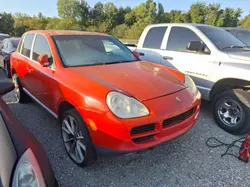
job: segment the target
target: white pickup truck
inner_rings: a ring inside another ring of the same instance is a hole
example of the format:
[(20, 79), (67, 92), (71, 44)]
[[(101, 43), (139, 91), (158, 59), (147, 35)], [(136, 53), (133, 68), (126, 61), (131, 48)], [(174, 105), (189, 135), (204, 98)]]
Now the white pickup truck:
[(146, 27), (140, 38), (137, 47), (126, 45), (133, 51), (137, 51), (140, 55), (141, 59), (160, 64), (177, 69), (182, 72), (191, 76), (195, 82), (204, 99), (209, 101), (213, 101), (213, 112), (215, 120), (220, 127), (229, 132), (235, 134), (242, 134), (250, 131), (250, 48), (234, 36), (223, 29), (207, 25), (195, 24), (157, 24)]

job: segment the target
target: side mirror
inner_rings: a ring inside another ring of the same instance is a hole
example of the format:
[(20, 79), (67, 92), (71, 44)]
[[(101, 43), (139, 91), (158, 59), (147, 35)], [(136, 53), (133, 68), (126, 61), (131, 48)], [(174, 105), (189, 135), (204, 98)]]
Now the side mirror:
[(194, 51), (197, 52), (202, 51), (202, 49), (204, 44), (200, 41), (193, 41), (189, 42), (189, 43), (186, 48), (186, 49), (190, 51)]
[(140, 53), (137, 51), (133, 51), (133, 54), (138, 58), (140, 58)]
[(38, 57), (38, 61), (41, 65), (41, 66), (45, 67), (49, 66), (50, 62), (49, 64), (49, 59), (47, 54), (43, 54)]
[(4, 81), (0, 82), (0, 95), (3, 95), (11, 91), (15, 88), (14, 84), (10, 81), (5, 81), (3, 82)]

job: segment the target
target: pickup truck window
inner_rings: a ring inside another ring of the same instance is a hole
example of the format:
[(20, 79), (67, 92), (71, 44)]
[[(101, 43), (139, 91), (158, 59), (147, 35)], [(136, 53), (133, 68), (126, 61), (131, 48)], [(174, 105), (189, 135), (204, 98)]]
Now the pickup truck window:
[(32, 43), (34, 38), (34, 34), (27, 34), (24, 39), (23, 45), (22, 49), (21, 54), (29, 58), (30, 58), (30, 55)]
[(250, 31), (240, 31), (237, 33), (237, 37), (243, 42), (249, 46), (250, 46)]
[(164, 36), (167, 29), (167, 27), (154, 27), (152, 28), (148, 31), (148, 32), (146, 37), (144, 41), (143, 48), (160, 49), (163, 39)]
[(230, 33), (223, 29), (215, 27), (209, 26), (196, 26), (200, 31), (204, 33), (219, 50), (226, 50), (230, 49), (231, 50), (238, 50), (245, 47), (246, 45), (241, 41)]
[(172, 27), (169, 37), (167, 46), (167, 50), (176, 51), (184, 52), (187, 51), (186, 47), (188, 46), (189, 42), (194, 41), (200, 41), (200, 38), (191, 30), (187, 28), (181, 27)]
[(34, 45), (33, 50), (32, 60), (37, 61), (38, 57), (42, 54), (46, 54), (48, 55), (50, 64), (54, 63), (53, 62), (52, 54), (47, 40), (45, 37), (39, 34), (36, 35), (36, 36)]

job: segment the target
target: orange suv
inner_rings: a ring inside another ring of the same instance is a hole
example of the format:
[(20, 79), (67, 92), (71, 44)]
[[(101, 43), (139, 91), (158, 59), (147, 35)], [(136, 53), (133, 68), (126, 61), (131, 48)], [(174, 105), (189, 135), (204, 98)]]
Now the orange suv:
[(91, 164), (101, 154), (123, 154), (140, 151), (152, 147), (176, 137), (186, 132), (196, 123), (201, 103), (201, 96), (191, 78), (169, 68), (141, 60), (118, 40), (111, 36), (105, 34), (73, 31), (29, 31), (23, 35), (17, 50), (11, 56), (12, 78), (15, 85), (15, 93), (17, 100), (21, 103), (28, 102), (31, 98), (37, 102), (50, 113), (59, 120), (61, 126), (62, 138), (67, 152), (72, 160), (81, 167)]

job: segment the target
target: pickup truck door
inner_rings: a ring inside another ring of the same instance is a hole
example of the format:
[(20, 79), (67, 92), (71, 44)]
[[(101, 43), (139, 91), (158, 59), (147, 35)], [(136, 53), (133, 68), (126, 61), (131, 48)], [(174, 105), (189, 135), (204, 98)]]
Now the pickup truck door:
[(168, 66), (173, 67), (177, 69), (183, 73), (191, 76), (195, 82), (200, 91), (206, 96), (212, 87), (213, 83), (209, 80), (211, 80), (209, 76), (212, 70), (215, 60), (216, 60), (207, 47), (205, 48), (204, 52), (192, 52), (187, 50), (186, 48), (191, 41), (202, 41), (195, 32), (188, 28), (184, 27), (174, 26), (166, 34), (168, 38), (165, 43), (166, 49), (161, 51), (162, 60), (162, 64)]
[[(167, 29), (167, 26), (161, 26), (157, 27), (153, 27), (148, 30), (144, 31), (144, 32), (141, 37), (145, 39), (140, 39), (137, 50), (136, 48), (136, 51), (138, 51), (140, 55), (140, 59), (145, 60), (156, 63), (161, 64), (162, 60), (161, 52), (161, 48), (163, 40), (164, 37)], [(140, 42), (142, 42), (144, 43), (140, 43)]]

